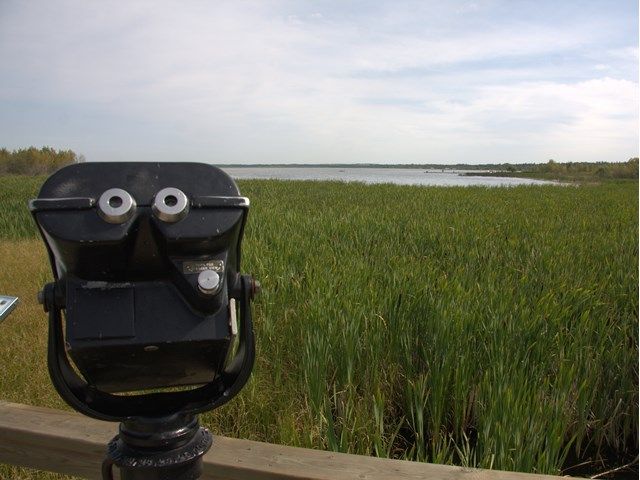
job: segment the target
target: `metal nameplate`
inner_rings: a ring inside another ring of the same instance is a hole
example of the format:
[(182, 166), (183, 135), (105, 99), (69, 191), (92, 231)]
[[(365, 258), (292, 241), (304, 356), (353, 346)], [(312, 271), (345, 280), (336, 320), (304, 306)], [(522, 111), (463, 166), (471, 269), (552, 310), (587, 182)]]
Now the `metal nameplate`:
[(204, 261), (187, 261), (183, 262), (183, 273), (188, 274), (199, 273), (206, 270), (211, 270), (220, 273), (224, 271), (224, 260), (206, 260)]
[(18, 301), (18, 297), (0, 295), (0, 321), (4, 320), (15, 307)]

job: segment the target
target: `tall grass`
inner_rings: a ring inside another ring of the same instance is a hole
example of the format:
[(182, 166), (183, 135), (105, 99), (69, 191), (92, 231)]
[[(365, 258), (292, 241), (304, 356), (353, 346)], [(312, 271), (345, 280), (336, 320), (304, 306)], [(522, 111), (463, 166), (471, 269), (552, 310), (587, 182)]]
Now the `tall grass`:
[[(252, 379), (239, 398), (204, 419), (217, 433), (267, 441), (371, 455), (490, 468), (559, 474), (563, 467), (610, 451), (622, 456), (638, 451), (638, 350), (638, 183), (574, 187), (532, 186), (509, 188), (435, 188), (307, 182), (245, 181), (239, 187), (253, 202), (242, 253), (244, 269), (258, 276), (264, 291), (255, 305), (258, 358)], [(5, 354), (6, 369), (0, 372), (2, 396), (11, 400), (59, 406), (52, 388), (38, 398), (27, 393), (34, 382), (44, 382), (19, 360)], [(16, 310), (0, 338), (0, 352), (23, 347), (34, 330), (43, 335), (44, 315), (25, 308)], [(43, 265), (46, 261), (35, 240), (15, 241), (33, 234), (12, 216), (23, 213), (2, 207), (0, 234)], [(0, 289), (10, 294), (12, 272), (0, 272)], [(23, 197), (32, 192), (32, 185), (15, 186)], [(44, 366), (44, 352), (37, 352)]]
[(6, 175), (0, 177), (0, 239), (15, 239), (32, 238), (38, 233), (27, 206), (28, 200), (37, 196), (39, 189), (46, 177), (42, 176)]

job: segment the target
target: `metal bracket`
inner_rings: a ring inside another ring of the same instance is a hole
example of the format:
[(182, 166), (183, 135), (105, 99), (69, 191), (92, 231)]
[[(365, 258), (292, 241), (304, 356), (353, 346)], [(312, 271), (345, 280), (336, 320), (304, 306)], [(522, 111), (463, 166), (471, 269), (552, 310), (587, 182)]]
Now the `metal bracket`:
[(13, 310), (16, 306), (18, 302), (18, 297), (0, 295), (0, 322), (4, 320)]

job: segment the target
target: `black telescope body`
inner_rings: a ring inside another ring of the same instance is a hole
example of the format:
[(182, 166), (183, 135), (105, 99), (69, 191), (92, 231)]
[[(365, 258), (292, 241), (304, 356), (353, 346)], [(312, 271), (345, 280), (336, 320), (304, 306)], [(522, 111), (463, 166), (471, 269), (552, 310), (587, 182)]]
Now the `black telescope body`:
[(118, 466), (122, 480), (196, 479), (202, 471), (202, 457), (214, 441), (210, 433), (198, 424), (198, 414), (219, 407), (233, 398), (248, 381), (256, 354), (250, 305), (258, 285), (250, 276), (240, 274), (240, 246), (250, 204), (227, 174), (212, 165), (193, 163), (110, 162), (76, 164), (61, 169), (46, 180), (37, 198), (28, 204), (49, 252), (54, 281), (44, 286), (39, 298), (49, 316), (47, 362), (52, 383), (62, 398), (77, 411), (98, 419), (120, 422), (120, 433), (110, 441), (102, 470), (103, 479), (113, 479), (113, 466)]
[(202, 468), (202, 456), (212, 445), (212, 435), (198, 424), (197, 414), (219, 407), (234, 397), (248, 380), (254, 362), (255, 348), (250, 305), (258, 286), (251, 276), (240, 274), (240, 248), (249, 205), (227, 173), (211, 165), (192, 163), (109, 162), (76, 164), (59, 170), (44, 183), (37, 197), (29, 205), (48, 250), (55, 281), (45, 285), (39, 297), (49, 315), (48, 366), (53, 385), (64, 400), (81, 413), (101, 420), (120, 421), (120, 432), (109, 444), (102, 472), (105, 479), (113, 479), (113, 465), (119, 467), (122, 480), (176, 479), (183, 480), (199, 478)]
[[(61, 300), (66, 311), (66, 340), (69, 355), (89, 383), (104, 391), (117, 392), (210, 382), (223, 368), (232, 337), (229, 290), (237, 288), (240, 245), (248, 201), (241, 196), (233, 180), (217, 168), (205, 164), (87, 163), (64, 168), (48, 179), (31, 207), (51, 254), (55, 277), (62, 282)], [(217, 277), (215, 292), (204, 290), (198, 283), (199, 276), (206, 271)], [(162, 215), (158, 208), (180, 207), (180, 191), (189, 197), (183, 211), (172, 217)], [(117, 215), (124, 205), (130, 209)]]

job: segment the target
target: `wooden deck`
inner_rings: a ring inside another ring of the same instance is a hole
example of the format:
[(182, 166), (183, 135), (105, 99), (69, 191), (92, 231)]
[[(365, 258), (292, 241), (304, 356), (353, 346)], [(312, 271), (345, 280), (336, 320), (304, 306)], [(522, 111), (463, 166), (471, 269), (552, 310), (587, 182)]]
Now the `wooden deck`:
[[(235, 480), (296, 480), (300, 479), (321, 480), (388, 480), (423, 479), (446, 480), (554, 480), (561, 477), (499, 471), (481, 470), (353, 455), (290, 447), (215, 436), (213, 446), (204, 459), (204, 479)], [(0, 463), (6, 463), (89, 478), (100, 478), (100, 465), (103, 459), (107, 443), (117, 432), (117, 424), (89, 419), (79, 414), (0, 401)]]

